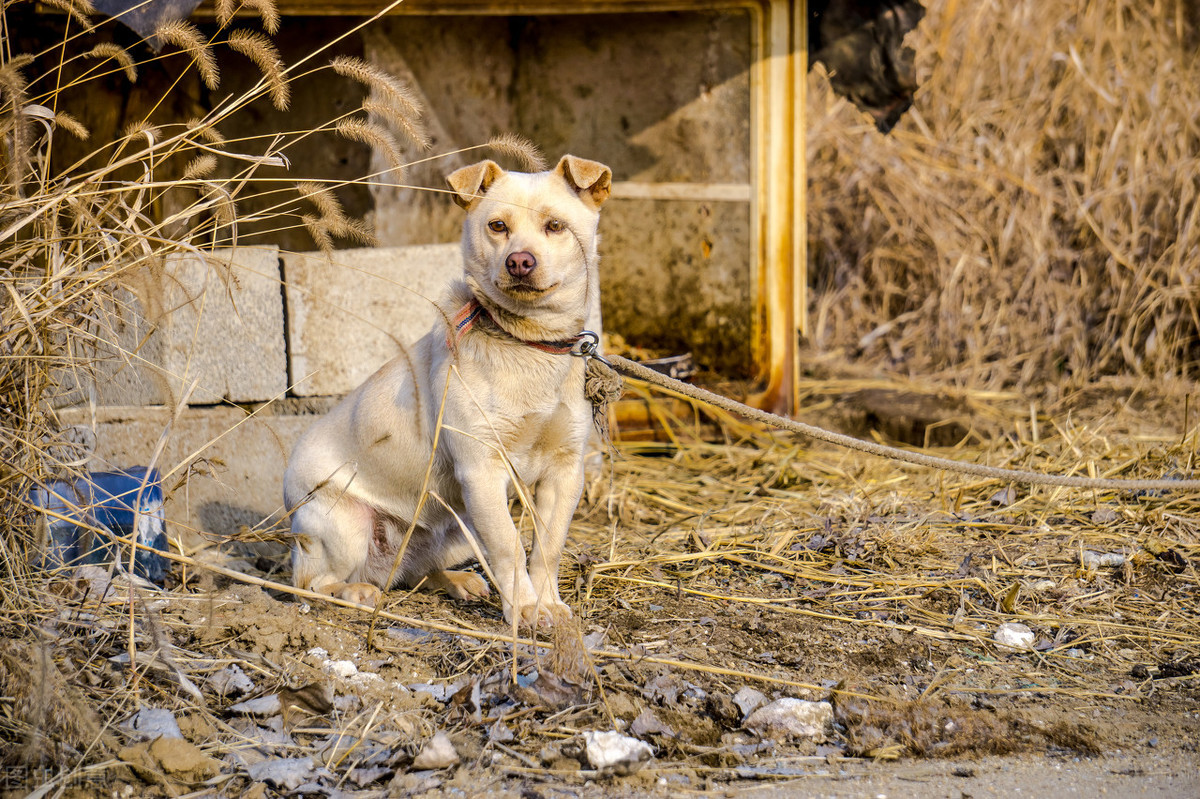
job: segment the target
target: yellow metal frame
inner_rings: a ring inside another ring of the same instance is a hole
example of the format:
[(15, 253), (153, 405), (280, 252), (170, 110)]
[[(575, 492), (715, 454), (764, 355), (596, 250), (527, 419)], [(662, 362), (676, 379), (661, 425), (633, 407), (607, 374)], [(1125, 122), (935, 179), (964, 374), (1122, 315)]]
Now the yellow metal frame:
[[(751, 15), (753, 32), (751, 154), (755, 178), (750, 197), (754, 234), (752, 260), (755, 270), (755, 308), (753, 358), (763, 389), (753, 398), (757, 406), (787, 415), (795, 412), (798, 381), (797, 334), (807, 331), (806, 273), (806, 174), (804, 120), (807, 62), (807, 0), (559, 0), (407, 0), (387, 12), (400, 15), (532, 15), (715, 10), (745, 10)], [(329, 4), (313, 0), (282, 0), (278, 7), (283, 14), (320, 16), (335, 15), (372, 16), (387, 4), (370, 0), (335, 0)]]

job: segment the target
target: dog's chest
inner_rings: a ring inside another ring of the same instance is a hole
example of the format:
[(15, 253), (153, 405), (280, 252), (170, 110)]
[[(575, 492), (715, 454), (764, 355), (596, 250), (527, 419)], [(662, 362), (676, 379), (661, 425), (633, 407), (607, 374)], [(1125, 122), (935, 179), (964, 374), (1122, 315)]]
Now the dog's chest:
[(565, 361), (561, 365), (575, 368), (566, 368), (549, 380), (533, 371), (515, 370), (509, 374), (515, 379), (498, 381), (494, 386), (487, 414), (489, 425), (511, 457), (536, 459), (545, 453), (582, 447), (591, 411), (583, 395), (582, 363)]

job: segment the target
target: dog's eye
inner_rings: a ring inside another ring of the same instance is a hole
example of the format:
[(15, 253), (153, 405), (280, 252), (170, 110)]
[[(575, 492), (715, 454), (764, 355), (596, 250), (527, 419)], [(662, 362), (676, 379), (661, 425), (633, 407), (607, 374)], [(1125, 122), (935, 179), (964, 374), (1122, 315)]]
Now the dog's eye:
[(488, 225), (489, 229), (497, 233), (507, 232), (508, 228), (505, 222), (497, 219), (489, 222)]
[(550, 219), (545, 226), (547, 231), (553, 233), (561, 232), (565, 229), (565, 225), (561, 220), (555, 219)]

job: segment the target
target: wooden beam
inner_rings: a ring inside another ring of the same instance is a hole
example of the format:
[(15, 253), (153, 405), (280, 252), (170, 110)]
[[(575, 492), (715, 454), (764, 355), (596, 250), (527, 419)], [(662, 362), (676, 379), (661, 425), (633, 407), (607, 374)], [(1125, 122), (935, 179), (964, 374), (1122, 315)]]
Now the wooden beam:
[(730, 183), (652, 183), (628, 181), (615, 181), (612, 186), (612, 199), (644, 199), (670, 201), (692, 201), (737, 202), (747, 203), (753, 200), (753, 188), (750, 184)]
[(752, 155), (756, 168), (755, 222), (757, 229), (757, 294), (755, 301), (760, 331), (756, 338), (756, 360), (765, 386), (752, 400), (756, 406), (775, 413), (792, 414), (796, 411), (798, 371), (797, 332), (806, 308), (806, 233), (803, 198), (805, 189), (803, 119), (807, 64), (807, 10), (805, 0), (768, 0), (763, 4), (755, 66), (751, 73), (756, 107), (752, 124), (757, 152)]

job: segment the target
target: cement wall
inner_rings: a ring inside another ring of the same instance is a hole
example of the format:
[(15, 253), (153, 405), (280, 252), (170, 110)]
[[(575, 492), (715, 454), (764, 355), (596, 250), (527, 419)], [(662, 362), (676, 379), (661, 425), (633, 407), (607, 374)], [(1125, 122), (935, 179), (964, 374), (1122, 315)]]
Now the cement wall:
[[(752, 333), (751, 221), (749, 203), (703, 200), (708, 184), (750, 185), (750, 23), (746, 13), (697, 12), (507, 18), (394, 17), (370, 29), (364, 37), (364, 56), (420, 88), (437, 151), (446, 152), (479, 144), (498, 134), (512, 131), (533, 140), (551, 161), (568, 152), (608, 163), (619, 183), (602, 215), (602, 305), (606, 328), (638, 345), (674, 353), (692, 350), (700, 363), (733, 377), (749, 374)], [(444, 195), (381, 184), (373, 188), (375, 230), (386, 245), (456, 241), (460, 219)], [(476, 150), (406, 170), (402, 181), (411, 185), (441, 187), (444, 173), (493, 153)], [(640, 199), (620, 191), (623, 181), (649, 188), (665, 183), (697, 184), (691, 199)], [(377, 156), (373, 168), (387, 167)]]

